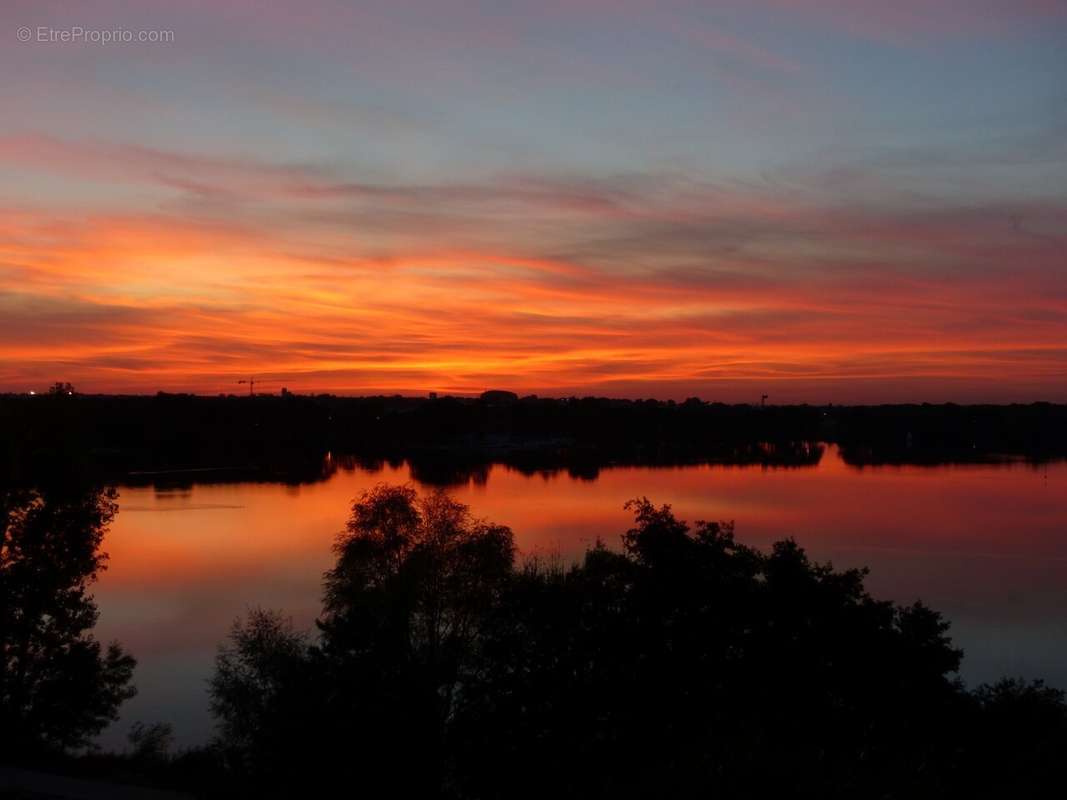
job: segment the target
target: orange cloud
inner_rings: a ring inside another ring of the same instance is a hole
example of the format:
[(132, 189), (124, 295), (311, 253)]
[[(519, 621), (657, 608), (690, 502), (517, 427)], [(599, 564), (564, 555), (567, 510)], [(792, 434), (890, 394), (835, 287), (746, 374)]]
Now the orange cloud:
[(254, 374), (299, 391), (479, 392), (490, 385), (547, 394), (586, 393), (748, 398), (768, 389), (783, 401), (868, 399), (880, 384), (918, 399), (1067, 398), (1067, 297), (1060, 268), (1066, 210), (1049, 202), (925, 210), (887, 192), (877, 205), (842, 206), (796, 180), (777, 188), (707, 184), (667, 174), (560, 181), (519, 175), (437, 185), (371, 184), (319, 169), (30, 137), (0, 140), (0, 161), (59, 171), (91, 184), (127, 181), (154, 201), (136, 212), (7, 202), (0, 226), (0, 388), (19, 391), (69, 379), (86, 391), (233, 391), (238, 377)]

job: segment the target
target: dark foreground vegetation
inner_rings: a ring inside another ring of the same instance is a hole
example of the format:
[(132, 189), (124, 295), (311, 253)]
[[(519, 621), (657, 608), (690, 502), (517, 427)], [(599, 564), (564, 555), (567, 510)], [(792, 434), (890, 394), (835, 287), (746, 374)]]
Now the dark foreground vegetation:
[(736, 542), (730, 522), (685, 523), (643, 498), (629, 503), (635, 521), (616, 548), (598, 544), (577, 565), (517, 561), (510, 529), (472, 518), (467, 508), (440, 491), (419, 497), (411, 487), (381, 485), (359, 498), (336, 545), (336, 564), (325, 576), (323, 609), (314, 633), (296, 632), (280, 611), (257, 610), (238, 623), (219, 653), (209, 698), (220, 725), (216, 742), (172, 756), (166, 723), (136, 727), (127, 755), (76, 754), (127, 698), (133, 661), (116, 645), (105, 650), (90, 637), (95, 611), (87, 587), (103, 562), (97, 546), (114, 509), (108, 492), (69, 489), (5, 492), (0, 509), (0, 762), (177, 788), (209, 797), (413, 796), (450, 798), (637, 797), (932, 798), (1037, 797), (1061, 790), (1067, 775), (1067, 706), (1061, 691), (1012, 680), (968, 691), (955, 677), (962, 654), (951, 645), (945, 620), (921, 604), (898, 606), (867, 595), (862, 572), (816, 564), (790, 539), (763, 553)]
[(163, 482), (187, 479), (263, 479), (302, 482), (322, 479), (326, 452), (374, 462), (408, 460), (422, 482), (446, 486), (479, 477), (491, 463), (504, 463), (527, 472), (567, 469), (577, 476), (595, 477), (598, 468), (611, 464), (670, 464), (721, 463), (803, 467), (817, 464), (823, 453), (820, 441), (840, 445), (845, 460), (854, 465), (893, 463), (918, 464), (1022, 458), (1033, 461), (1067, 457), (1067, 406), (1046, 404), (999, 406), (916, 405), (864, 407), (727, 405), (691, 399), (681, 403), (590, 398), (548, 399), (489, 391), (479, 398), (334, 397), (293, 395), (204, 397), (176, 395), (114, 397), (79, 395), (70, 387), (44, 396), (0, 395), (0, 480), (34, 484), (58, 465), (80, 464), (87, 474), (137, 482)]
[(105, 648), (90, 635), (98, 613), (88, 589), (107, 560), (99, 550), (103, 535), (116, 510), (114, 492), (59, 483), (40, 490), (0, 490), (0, 759), (9, 760), (31, 756), (42, 749), (59, 750), (82, 747), (117, 717), (117, 707), (134, 693), (129, 685), (136, 662), (115, 643)]

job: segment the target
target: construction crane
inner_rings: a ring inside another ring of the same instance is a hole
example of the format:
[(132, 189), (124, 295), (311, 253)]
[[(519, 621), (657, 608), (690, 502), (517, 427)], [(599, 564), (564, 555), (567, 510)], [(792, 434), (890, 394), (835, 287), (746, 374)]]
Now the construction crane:
[(257, 379), (253, 376), (249, 377), (251, 378), (238, 380), (236, 384), (248, 384), (249, 388), (249, 397), (254, 396), (254, 386), (258, 383), (263, 383), (276, 382), (272, 379)]

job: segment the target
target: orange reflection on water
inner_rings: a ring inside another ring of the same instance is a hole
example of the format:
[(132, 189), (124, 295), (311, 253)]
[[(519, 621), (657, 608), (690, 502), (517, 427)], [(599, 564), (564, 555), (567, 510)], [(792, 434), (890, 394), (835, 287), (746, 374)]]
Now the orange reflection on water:
[[(952, 619), (954, 638), (966, 649), (965, 678), (984, 681), (1005, 673), (1045, 677), (1052, 683), (1067, 687), (1067, 477), (1067, 465), (851, 468), (830, 447), (816, 468), (768, 469), (753, 467), (611, 468), (590, 482), (566, 474), (527, 476), (505, 467), (493, 467), (484, 485), (470, 484), (452, 490), (478, 514), (513, 527), (521, 553), (575, 558), (599, 537), (612, 546), (631, 521), (622, 506), (627, 499), (644, 494), (657, 503), (669, 503), (686, 519), (734, 519), (740, 540), (762, 547), (793, 535), (815, 557), (840, 567), (870, 565), (869, 588), (878, 596), (904, 603), (920, 598)], [(112, 560), (98, 587), (101, 638), (120, 638), (140, 660), (137, 678), (142, 693), (126, 709), (124, 720), (170, 720), (183, 742), (203, 741), (209, 729), (204, 679), (210, 674), (212, 657), (233, 619), (254, 605), (286, 609), (299, 625), (311, 626), (319, 607), (321, 573), (331, 565), (331, 543), (343, 525), (352, 499), (373, 483), (410, 481), (406, 467), (339, 472), (325, 482), (297, 487), (260, 483), (198, 485), (180, 492), (127, 487), (120, 492), (120, 512), (105, 543)], [(119, 742), (123, 723), (108, 735)]]

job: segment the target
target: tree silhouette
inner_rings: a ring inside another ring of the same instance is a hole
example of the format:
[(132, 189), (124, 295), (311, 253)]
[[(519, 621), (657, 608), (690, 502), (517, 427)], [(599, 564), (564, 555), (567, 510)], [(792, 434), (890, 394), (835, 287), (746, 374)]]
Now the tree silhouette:
[(216, 662), (216, 669), (209, 685), (212, 711), (220, 721), (220, 744), (231, 767), (241, 778), (276, 779), (280, 769), (292, 762), (299, 749), (297, 737), (306, 736), (300, 729), (294, 730), (293, 723), (301, 719), (298, 709), (311, 707), (310, 696), (301, 699), (302, 678), (307, 669), (308, 644), (305, 636), (294, 630), (290, 622), (277, 612), (256, 609), (249, 612), (246, 620), (233, 623), (228, 643), (220, 647)]
[(169, 759), (174, 740), (173, 726), (169, 723), (161, 722), (146, 724), (142, 722), (134, 722), (126, 738), (132, 749), (130, 756), (132, 760), (150, 766), (165, 762)]
[(370, 794), (408, 790), (435, 793), (444, 779), (446, 733), (461, 688), (475, 667), (480, 627), (509, 580), (514, 556), (511, 531), (473, 518), (466, 506), (439, 492), (419, 498), (411, 487), (380, 485), (355, 500), (350, 519), (335, 546), (337, 565), (325, 575), (325, 596), (319, 642), (311, 648), (277, 613), (257, 611), (236, 626), (220, 653), (211, 687), (214, 711), (221, 721), (220, 745), (259, 793), (302, 791), (350, 779)]
[(348, 526), (336, 543), (337, 565), (325, 575), (325, 601), (316, 642), (295, 634), (278, 614), (254, 612), (222, 651), (212, 692), (238, 785), (254, 796), (320, 795), (339, 784), (375, 796), (390, 794), (454, 798), (769, 796), (792, 798), (969, 798), (986, 796), (990, 786), (1005, 796), (1063, 778), (1067, 745), (1067, 709), (1061, 692), (1011, 681), (968, 693), (955, 677), (961, 658), (940, 615), (918, 603), (904, 607), (873, 599), (864, 588), (865, 572), (816, 563), (790, 538), (763, 552), (735, 540), (733, 523), (680, 521), (670, 508), (640, 498), (627, 504), (635, 519), (616, 551), (599, 542), (572, 566), (530, 560), (516, 570), (510, 530), (471, 518), (468, 508), (439, 492), (419, 498), (412, 488), (380, 485), (354, 501)]
[[(336, 544), (337, 566), (326, 575), (324, 612), (321, 622), (322, 650), (339, 690), (334, 702), (354, 717), (374, 724), (358, 733), (345, 729), (362, 743), (361, 749), (374, 768), (362, 773), (393, 776), (383, 790), (433, 791), (444, 780), (446, 728), (455, 711), (459, 691), (476, 667), (477, 644), (483, 623), (510, 577), (515, 552), (511, 530), (472, 518), (468, 508), (440, 491), (419, 498), (411, 487), (380, 485), (362, 495), (353, 505), (347, 528)], [(418, 771), (405, 770), (404, 762), (413, 756), (419, 764)], [(395, 749), (396, 741), (405, 741), (405, 751)]]
[[(940, 719), (949, 718), (960, 693), (951, 675), (960, 662), (939, 616), (920, 605), (902, 609), (871, 599), (863, 589), (864, 572), (814, 564), (792, 540), (779, 541), (767, 555), (735, 541), (732, 523), (700, 522), (692, 529), (665, 507), (640, 499), (627, 504), (636, 517), (619, 553), (597, 545), (581, 564), (567, 570), (533, 567), (519, 574), (484, 639), (482, 669), (466, 688), (465, 703), (452, 729), (464, 794), (477, 797), (572, 796), (657, 797), (686, 796), (701, 788), (728, 797), (777, 793), (787, 796), (854, 796), (866, 782), (878, 780), (885, 796), (902, 796), (939, 778), (929, 764), (946, 765), (951, 741)], [(524, 773), (520, 785), (509, 784), (508, 775)], [(526, 763), (542, 765), (538, 770), (523, 772)]]
[(116, 511), (115, 491), (58, 485), (38, 490), (13, 490), (0, 493), (0, 746), (7, 755), (83, 746), (117, 716), (118, 706), (136, 692), (129, 684), (135, 662), (116, 642), (105, 648), (90, 634), (99, 614), (88, 589), (108, 558), (99, 549), (104, 534)]
[(56, 381), (49, 389), (49, 394), (59, 396), (71, 396), (75, 394), (74, 386), (69, 382)]
[(419, 499), (411, 487), (377, 486), (354, 503), (346, 530), (336, 543), (337, 565), (325, 577), (325, 610), (321, 623), (326, 649), (351, 657), (371, 650), (413, 664), (433, 682), (443, 702), (442, 715), (449, 716), (454, 688), (479, 631), (479, 625), (509, 577), (514, 557), (513, 536), (508, 528), (473, 519), (468, 508), (440, 490)]

